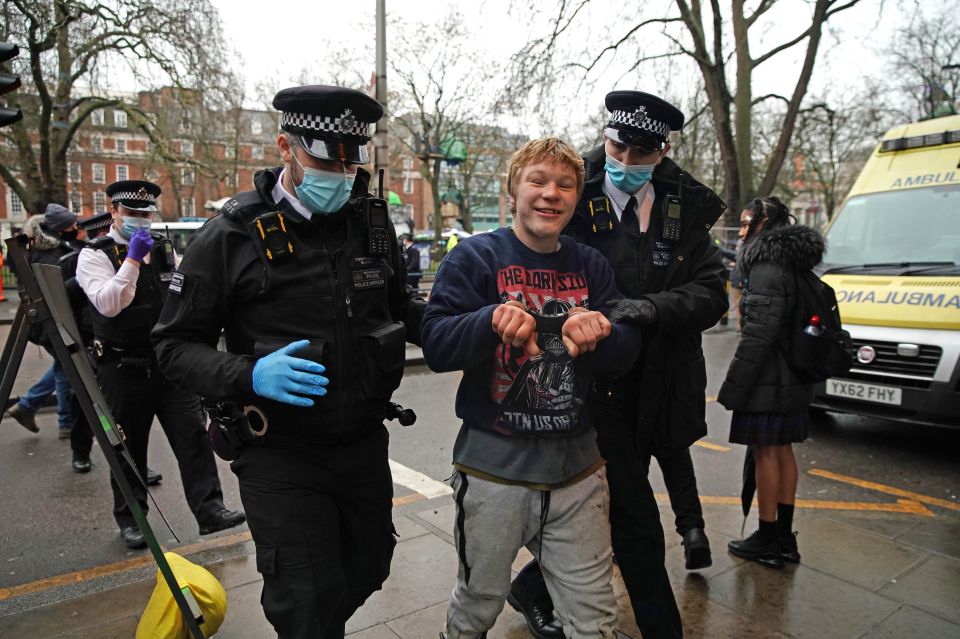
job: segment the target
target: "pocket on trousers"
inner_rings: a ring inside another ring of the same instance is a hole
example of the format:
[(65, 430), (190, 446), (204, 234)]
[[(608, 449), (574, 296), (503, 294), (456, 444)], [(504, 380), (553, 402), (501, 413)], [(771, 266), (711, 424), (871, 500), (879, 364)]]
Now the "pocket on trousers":
[(260, 544), (256, 544), (256, 568), (258, 572), (264, 575), (275, 575), (277, 572), (277, 547), (273, 545)]

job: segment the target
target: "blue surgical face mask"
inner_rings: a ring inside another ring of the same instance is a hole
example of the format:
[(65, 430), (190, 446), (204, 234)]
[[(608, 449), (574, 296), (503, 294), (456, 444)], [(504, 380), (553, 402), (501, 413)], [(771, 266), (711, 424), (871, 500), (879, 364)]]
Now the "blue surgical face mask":
[(295, 160), (301, 168), (304, 174), (300, 185), (294, 185), (297, 197), (304, 206), (314, 214), (327, 215), (339, 211), (348, 200), (352, 190), (356, 174), (330, 172), (303, 166), (297, 158), (295, 153), (291, 150)]
[(611, 181), (616, 187), (625, 193), (635, 193), (645, 185), (651, 178), (657, 162), (641, 165), (626, 165), (607, 154), (606, 159), (605, 170)]
[(139, 230), (145, 230), (149, 231), (151, 227), (151, 220), (148, 218), (129, 216), (121, 216), (121, 226), (119, 230), (121, 236), (128, 240)]

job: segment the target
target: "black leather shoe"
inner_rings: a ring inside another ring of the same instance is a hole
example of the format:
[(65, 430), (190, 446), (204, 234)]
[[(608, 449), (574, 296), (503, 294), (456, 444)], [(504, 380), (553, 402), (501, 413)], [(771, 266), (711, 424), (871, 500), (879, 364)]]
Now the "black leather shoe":
[(121, 528), (120, 533), (125, 546), (131, 549), (141, 549), (146, 548), (147, 544), (139, 527), (135, 525)]
[(149, 486), (154, 486), (160, 484), (163, 478), (162, 474), (154, 471), (147, 466), (146, 477), (146, 484)]
[(241, 511), (232, 511), (224, 507), (200, 525), (199, 534), (206, 535), (234, 527), (243, 523), (246, 519), (245, 514)]
[(507, 598), (507, 602), (516, 610), (522, 614), (532, 635), (538, 639), (564, 639), (563, 629), (558, 620), (554, 618), (553, 611), (543, 608), (535, 602), (521, 602), (512, 591)]
[(702, 569), (712, 565), (712, 558), (708, 539), (702, 528), (694, 528), (687, 531), (683, 536), (683, 540), (682, 544), (684, 547), (686, 570), (692, 570)]
[(36, 423), (34, 414), (22, 409), (19, 404), (16, 404), (7, 410), (8, 414), (16, 420), (21, 425), (29, 431), (33, 433), (39, 433), (39, 428)]
[(798, 551), (797, 539), (796, 538), (797, 532), (792, 532), (791, 534), (785, 535), (780, 538), (780, 549), (779, 553), (782, 560), (791, 563), (799, 563), (801, 557)]
[(754, 561), (771, 568), (783, 568), (783, 561), (780, 555), (780, 539), (775, 538), (769, 542), (762, 539), (758, 530), (745, 539), (728, 542), (728, 550), (733, 555)]
[(91, 469), (91, 463), (89, 454), (78, 453), (76, 450), (73, 454), (72, 464), (72, 468), (75, 473), (88, 473)]

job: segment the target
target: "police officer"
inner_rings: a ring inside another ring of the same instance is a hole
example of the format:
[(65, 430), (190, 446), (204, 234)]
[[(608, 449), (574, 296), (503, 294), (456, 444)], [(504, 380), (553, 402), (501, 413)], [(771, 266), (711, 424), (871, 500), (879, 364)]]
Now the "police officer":
[[(624, 376), (598, 380), (589, 401), (598, 429), (598, 445), (606, 461), (611, 497), (612, 544), (643, 638), (682, 637), (681, 618), (664, 567), (665, 542), (659, 512), (648, 478), (650, 455), (658, 458), (676, 517), (678, 532), (683, 535), (687, 569), (704, 568), (711, 563), (689, 446), (705, 434), (705, 365), (701, 347), (701, 332), (715, 324), (727, 309), (722, 262), (708, 232), (726, 207), (719, 197), (666, 157), (669, 133), (682, 127), (685, 118), (678, 109), (656, 96), (638, 91), (613, 91), (604, 100), (611, 117), (604, 132), (604, 144), (585, 155), (586, 184), (568, 233), (600, 250), (614, 267), (618, 288), (626, 296), (609, 318), (640, 323), (643, 349), (632, 370)], [(510, 596), (537, 637), (559, 637), (536, 564), (521, 570)]]
[[(262, 602), (266, 616), (281, 638), (343, 638), (345, 621), (387, 578), (395, 541), (391, 517), (392, 480), (388, 464), (385, 408), (403, 373), (405, 341), (418, 342), (424, 303), (408, 288), (397, 241), (384, 201), (368, 195), (370, 174), (358, 167), (368, 161), (369, 126), (384, 115), (380, 104), (360, 91), (330, 86), (300, 86), (279, 91), (272, 103), (282, 114), (277, 144), (284, 166), (257, 172), (253, 191), (240, 193), (196, 233), (175, 277), (153, 338), (164, 372), (182, 385), (197, 389), (209, 401), (217, 401), (217, 420), (228, 434), (222, 456), (237, 457), (232, 463), (256, 548), (257, 569), (263, 576)], [(216, 350), (221, 329), (225, 335), (226, 352)]]
[(401, 244), (401, 249), (407, 275), (407, 283), (415, 290), (419, 289), (419, 284), (421, 277), (420, 258), (420, 254), (419, 250), (414, 243), (412, 237), (408, 232), (400, 236)]
[[(244, 523), (244, 513), (225, 508), (217, 468), (205, 431), (205, 415), (198, 394), (176, 387), (159, 370), (149, 336), (160, 312), (175, 261), (172, 245), (160, 236), (151, 236), (149, 230), (160, 188), (153, 183), (137, 180), (114, 182), (106, 188), (106, 194), (111, 198), (113, 223), (107, 235), (96, 239), (78, 257), (76, 279), (91, 304), (98, 381), (115, 420), (124, 432), (127, 444), (141, 477), (145, 475), (150, 428), (156, 415), (177, 458), (187, 502), (199, 525), (201, 536)], [(130, 548), (142, 548), (147, 545), (113, 477), (114, 513), (124, 544)], [(147, 510), (146, 492), (140, 481), (130, 473), (128, 477), (142, 509)]]

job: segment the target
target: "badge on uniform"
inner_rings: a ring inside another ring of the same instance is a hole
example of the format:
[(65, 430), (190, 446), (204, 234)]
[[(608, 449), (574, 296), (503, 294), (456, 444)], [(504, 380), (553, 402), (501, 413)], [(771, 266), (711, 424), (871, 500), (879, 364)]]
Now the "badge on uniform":
[(592, 231), (594, 233), (605, 231), (609, 231), (613, 229), (612, 215), (610, 203), (609, 199), (605, 196), (593, 198), (588, 202), (588, 211), (591, 219)]
[(353, 286), (354, 290), (363, 290), (375, 288), (383, 288), (386, 284), (386, 278), (385, 269), (382, 265), (371, 268), (356, 269), (352, 270)]
[(654, 241), (650, 252), (652, 265), (658, 268), (665, 268), (669, 265), (672, 258), (674, 247), (674, 242), (663, 240)]
[(169, 292), (181, 295), (185, 280), (183, 273), (179, 272), (174, 272), (170, 274), (170, 279), (168, 289)]

